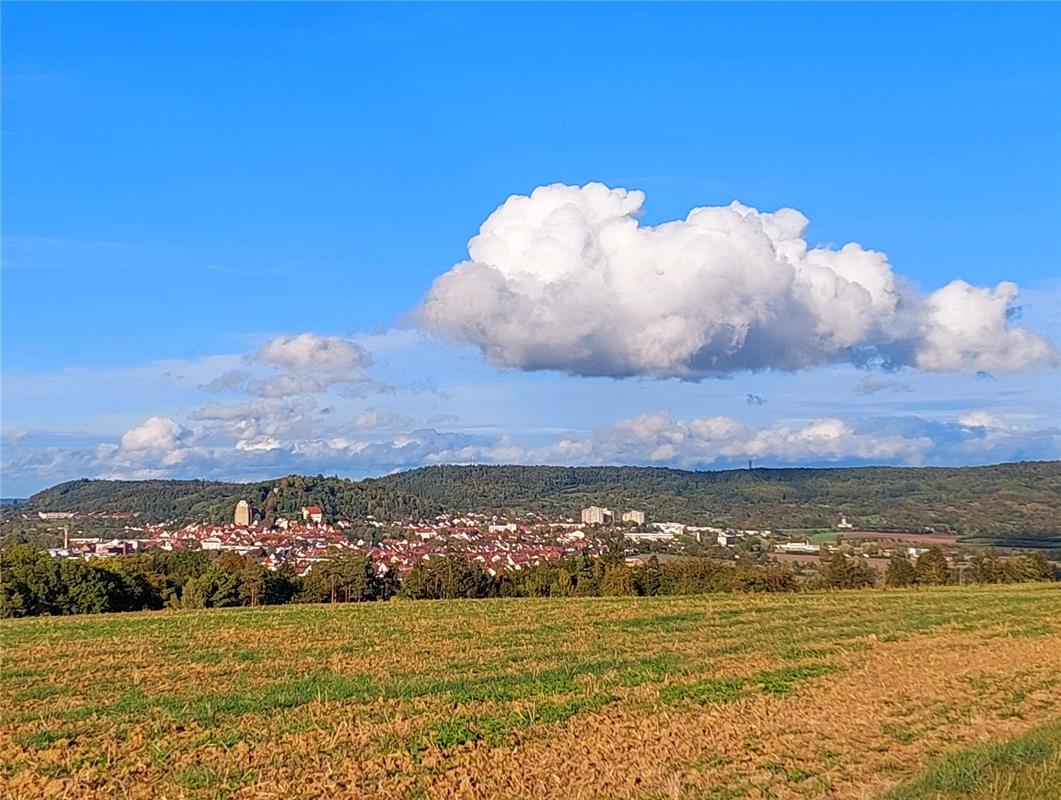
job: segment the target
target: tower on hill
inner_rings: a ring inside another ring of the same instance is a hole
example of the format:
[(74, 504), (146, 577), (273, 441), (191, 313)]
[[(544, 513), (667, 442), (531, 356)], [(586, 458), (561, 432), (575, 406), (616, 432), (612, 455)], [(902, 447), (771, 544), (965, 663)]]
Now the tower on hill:
[(251, 513), (249, 503), (245, 500), (239, 500), (235, 507), (234, 520), (234, 524), (242, 526), (249, 526), (251, 521)]

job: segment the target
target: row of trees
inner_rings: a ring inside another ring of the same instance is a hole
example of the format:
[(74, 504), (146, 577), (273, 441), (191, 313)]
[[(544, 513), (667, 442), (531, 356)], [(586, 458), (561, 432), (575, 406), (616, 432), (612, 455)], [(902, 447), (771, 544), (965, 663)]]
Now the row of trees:
[(159, 609), (166, 607), (216, 607), (284, 603), (292, 601), (303, 589), (293, 570), (270, 571), (254, 561), (228, 552), (212, 558), (202, 551), (159, 552), (87, 561), (51, 558), (47, 552), (26, 545), (6, 547), (0, 556), (0, 617), (94, 613)]
[[(978, 554), (967, 565), (951, 566), (941, 548), (930, 548), (913, 562), (905, 555), (897, 554), (890, 559), (884, 574), (884, 584), (889, 587), (934, 586), (958, 583), (1008, 583), (1054, 580), (1055, 568), (1041, 553), (1018, 555), (1003, 559), (987, 554)], [(825, 587), (843, 589), (872, 587), (880, 583), (880, 575), (863, 559), (836, 553), (820, 564), (820, 584)]]
[(520, 571), (492, 577), (485, 573), (478, 563), (456, 558), (435, 558), (417, 564), (402, 582), (399, 595), (413, 599), (439, 599), (459, 597), (538, 597), (643, 596), (689, 594), (730, 591), (761, 592), (796, 591), (799, 583), (792, 572), (781, 567), (752, 565), (735, 566), (731, 563), (708, 558), (691, 558), (662, 562), (653, 556), (644, 565), (629, 567), (619, 558), (572, 557), (556, 562), (544, 562)]
[[(372, 561), (362, 553), (346, 553), (318, 563), (302, 578), (289, 567), (269, 571), (255, 560), (227, 552), (212, 556), (202, 551), (157, 552), (89, 561), (52, 559), (47, 552), (21, 544), (0, 552), (0, 616), (10, 617), (131, 611), (172, 607), (197, 608), (383, 600), (396, 596), (412, 599), (518, 597), (654, 596), (724, 592), (791, 592), (803, 587), (862, 588), (877, 585), (880, 576), (863, 560), (837, 553), (822, 562), (814, 578), (802, 578), (787, 568), (769, 564), (739, 564), (703, 557), (661, 561), (654, 556), (638, 566), (627, 566), (618, 553), (597, 558), (575, 557), (496, 576), (489, 575), (479, 562), (456, 557), (436, 557), (417, 563), (401, 581), (393, 571), (379, 576)], [(1003, 559), (979, 555), (960, 579), (969, 582), (1010, 582), (1053, 579), (1053, 566), (1037, 554)], [(886, 586), (936, 585), (957, 582), (959, 577), (938, 548), (923, 554), (915, 563), (899, 555), (891, 560), (884, 576)]]
[(1055, 578), (1055, 569), (1042, 553), (1023, 554), (1002, 559), (996, 556), (984, 553), (974, 556), (968, 565), (953, 567), (949, 564), (943, 552), (938, 548), (931, 548), (914, 562), (902, 555), (892, 556), (885, 573), (885, 582), (887, 586), (900, 587), (919, 585), (942, 585), (954, 583), (1014, 583), (1030, 581), (1049, 581)]
[(401, 581), (393, 571), (380, 576), (371, 560), (361, 553), (346, 553), (318, 563), (302, 578), (289, 567), (269, 571), (255, 560), (228, 552), (213, 556), (201, 551), (158, 552), (85, 561), (51, 558), (48, 553), (26, 544), (5, 548), (0, 556), (3, 578), (0, 584), (0, 616), (10, 617), (132, 611), (170, 607), (197, 608), (267, 605), (301, 602), (319, 603), (382, 600), (396, 596), (412, 599), (686, 594), (725, 591), (793, 591), (799, 587), (794, 574), (776, 566), (738, 565), (706, 558), (692, 558), (662, 563), (654, 557), (643, 566), (629, 567), (616, 555), (599, 558), (577, 557), (554, 563), (543, 563), (515, 573), (490, 576), (479, 562), (457, 557), (436, 557), (417, 563)]

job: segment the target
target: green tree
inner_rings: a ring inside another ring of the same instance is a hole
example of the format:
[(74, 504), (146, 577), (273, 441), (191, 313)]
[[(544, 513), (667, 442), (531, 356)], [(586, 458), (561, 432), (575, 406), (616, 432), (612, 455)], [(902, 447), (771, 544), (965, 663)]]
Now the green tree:
[(261, 602), (266, 605), (276, 605), (290, 603), (298, 596), (302, 588), (302, 582), (295, 572), (294, 568), (289, 564), (284, 564), (278, 569), (265, 571), (262, 589)]
[(943, 551), (938, 546), (929, 549), (918, 557), (916, 565), (917, 582), (922, 585), (942, 585), (951, 582), (951, 571)]
[(245, 599), (241, 589), (241, 570), (230, 569), (223, 565), (215, 563), (200, 576), (185, 583), (181, 598), (182, 606), (190, 608), (233, 607), (244, 605)]
[(572, 595), (577, 578), (574, 571), (562, 562), (556, 569), (554, 579), (550, 587), (550, 595), (556, 597), (566, 597)]
[(637, 594), (632, 570), (620, 562), (606, 565), (600, 584), (600, 592), (602, 596), (631, 596)]
[(238, 574), (239, 595), (241, 604), (254, 607), (263, 604), (263, 597), (265, 589), (267, 571), (260, 563), (250, 562)]
[(1036, 576), (1033, 580), (1042, 581), (1051, 581), (1055, 580), (1056, 574), (1055, 566), (1051, 563), (1043, 553), (1037, 551), (1026, 556), (1033, 562)]
[(519, 573), (523, 579), (523, 595), (530, 597), (546, 597), (550, 595), (552, 586), (556, 579), (556, 569), (554, 565), (545, 561), (532, 565), (529, 569), (523, 570)]
[(623, 531), (603, 531), (598, 534), (603, 546), (600, 557), (606, 564), (623, 563), (626, 551), (626, 540)]
[(915, 567), (906, 555), (897, 553), (890, 558), (886, 571), (885, 578), (886, 587), (906, 587), (914, 585), (917, 581), (917, 573)]
[(1004, 562), (1003, 571), (1008, 582), (1019, 582), (1051, 580), (1053, 576), (1053, 568), (1041, 553), (1023, 554), (1011, 557)]
[(156, 570), (154, 561), (149, 555), (129, 555), (88, 562), (109, 573), (114, 579), (110, 584), (112, 610), (127, 611), (162, 608), (164, 604), (164, 594), (168, 593), (167, 581)]
[(799, 587), (798, 581), (790, 569), (771, 565), (765, 567), (754, 565), (744, 565), (733, 568), (730, 572), (729, 590), (743, 592), (789, 592), (796, 591)]
[(981, 552), (974, 556), (971, 561), (971, 574), (972, 580), (978, 583), (1000, 583), (1005, 581), (1006, 577), (1002, 562), (996, 556)]
[(304, 578), (301, 598), (304, 602), (317, 603), (336, 603), (340, 600), (338, 588), (339, 578), (338, 572), (331, 560), (314, 562)]
[(365, 554), (358, 552), (342, 552), (327, 560), (316, 563), (304, 581), (303, 599), (313, 602), (355, 602), (385, 599), (393, 593), (390, 582), (377, 576), (374, 564)]
[(340, 579), (340, 590), (345, 602), (357, 602), (378, 599), (380, 594), (379, 588), (379, 582), (376, 575), (374, 565), (369, 557), (361, 552), (346, 553), (336, 561)]
[(661, 594), (672, 595), (698, 594), (708, 592), (725, 590), (727, 580), (723, 572), (731, 569), (719, 560), (698, 557), (666, 562), (661, 568)]
[(403, 581), (400, 594), (404, 597), (417, 599), (481, 598), (495, 595), (495, 584), (485, 572), (479, 562), (451, 556), (433, 556), (429, 560), (417, 562)]
[(86, 614), (125, 610), (121, 605), (121, 578), (113, 572), (98, 565), (79, 560), (65, 559), (59, 562), (59, 575), (62, 586), (62, 594), (60, 602), (61, 614)]
[(634, 574), (635, 585), (639, 595), (646, 596), (655, 596), (661, 594), (662, 580), (662, 573), (658, 557), (652, 555), (644, 566), (636, 570)]
[(601, 596), (601, 585), (606, 568), (611, 565), (600, 558), (582, 558), (581, 567), (575, 574), (575, 584), (572, 592), (573, 596), (580, 597)]
[(860, 557), (849, 557), (838, 551), (822, 564), (821, 568), (827, 587), (839, 589), (856, 589), (875, 586), (878, 576), (875, 570), (871, 567)]
[(60, 577), (58, 562), (47, 553), (28, 545), (16, 545), (5, 549), (0, 554), (0, 570), (4, 576), (0, 584), (0, 616), (29, 616), (59, 614), (63, 613), (62, 602), (63, 589)]

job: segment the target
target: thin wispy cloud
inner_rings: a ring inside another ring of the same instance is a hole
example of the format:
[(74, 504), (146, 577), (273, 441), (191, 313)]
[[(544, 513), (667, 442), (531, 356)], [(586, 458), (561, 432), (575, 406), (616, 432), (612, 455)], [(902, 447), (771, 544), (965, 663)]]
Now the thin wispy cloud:
[(855, 386), (855, 392), (860, 395), (872, 395), (884, 393), (910, 393), (912, 390), (909, 384), (901, 380), (891, 378), (873, 377), (866, 376), (860, 379)]

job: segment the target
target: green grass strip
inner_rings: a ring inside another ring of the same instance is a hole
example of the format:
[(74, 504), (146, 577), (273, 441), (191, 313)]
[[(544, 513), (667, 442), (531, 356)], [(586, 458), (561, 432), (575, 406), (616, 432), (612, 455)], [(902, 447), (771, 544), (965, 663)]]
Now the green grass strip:
[(1010, 798), (1017, 800), (1055, 800), (1061, 796), (1061, 720), (1056, 720), (1016, 739), (974, 746), (944, 755), (930, 764), (923, 774), (884, 795), (880, 800), (949, 800), (960, 798), (979, 800)]

